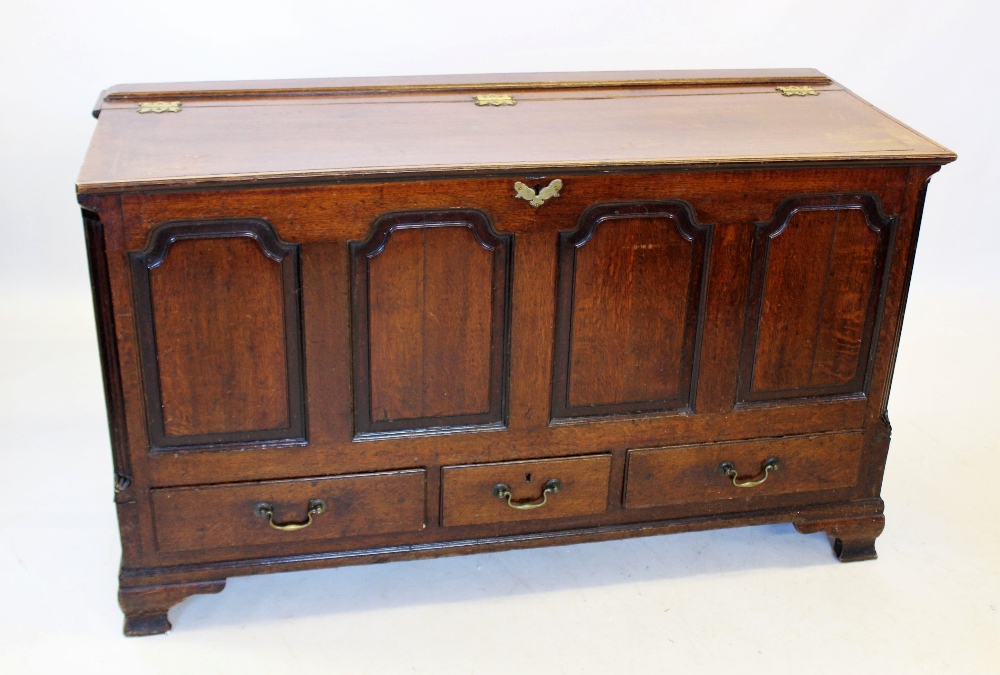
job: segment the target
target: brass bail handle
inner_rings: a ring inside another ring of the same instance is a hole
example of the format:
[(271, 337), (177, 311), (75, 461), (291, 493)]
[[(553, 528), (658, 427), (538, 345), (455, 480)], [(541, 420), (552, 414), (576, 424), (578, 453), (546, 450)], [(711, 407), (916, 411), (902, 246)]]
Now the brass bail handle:
[(732, 479), (733, 485), (739, 488), (751, 488), (763, 484), (767, 479), (770, 472), (779, 470), (779, 461), (776, 457), (765, 460), (762, 466), (762, 472), (759, 478), (748, 478), (740, 479), (734, 463), (729, 461), (722, 462), (718, 469), (718, 473), (722, 476)]
[(257, 504), (254, 509), (254, 514), (259, 517), (268, 519), (270, 526), (275, 529), (283, 531), (295, 531), (303, 529), (312, 525), (314, 516), (324, 513), (327, 509), (327, 503), (322, 499), (313, 499), (308, 502), (307, 520), (304, 522), (294, 523), (276, 523), (274, 520), (273, 504), (265, 502)]
[(497, 484), (492, 491), (493, 495), (502, 500), (506, 500), (508, 506), (514, 509), (523, 510), (527, 510), (539, 508), (545, 505), (550, 494), (554, 494), (558, 492), (562, 489), (562, 483), (560, 479), (555, 478), (549, 480), (544, 484), (542, 493), (540, 498), (532, 500), (514, 501), (509, 485), (502, 483)]

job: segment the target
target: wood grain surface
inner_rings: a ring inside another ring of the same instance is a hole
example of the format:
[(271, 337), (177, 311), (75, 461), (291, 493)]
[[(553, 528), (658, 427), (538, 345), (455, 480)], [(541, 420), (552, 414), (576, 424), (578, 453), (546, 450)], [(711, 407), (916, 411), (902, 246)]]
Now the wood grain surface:
[(492, 253), (480, 247), (467, 227), (409, 229), (395, 234), (384, 251), (369, 262), (369, 317), (372, 419), (392, 420), (488, 413), (491, 345)]
[(684, 331), (693, 265), (692, 246), (672, 226), (647, 219), (630, 219), (601, 229), (587, 245), (580, 248), (576, 257), (568, 395), (569, 406), (578, 407), (678, 399), (681, 393), (681, 366), (684, 354)]
[[(442, 468), (442, 523), (445, 527), (514, 521), (533, 521), (603, 513), (607, 508), (608, 482), (612, 456), (606, 455), (446, 467)], [(539, 502), (546, 484), (551, 478), (561, 481), (561, 490), (548, 496), (545, 505), (529, 510), (514, 509), (503, 499), (493, 494), (496, 484), (508, 485), (514, 502)]]
[[(640, 508), (692, 502), (719, 500), (739, 500), (742, 505), (756, 497), (786, 493), (819, 491), (853, 486), (857, 482), (863, 441), (861, 432), (813, 436), (633, 450), (629, 450), (625, 502), (626, 508)], [(740, 481), (760, 479), (763, 475), (763, 464), (772, 457), (779, 461), (779, 469), (768, 473), (764, 482), (757, 486), (745, 488), (736, 487), (731, 478), (719, 474), (719, 465), (724, 462), (733, 462)]]
[[(748, 73), (474, 77), (118, 87), (104, 95), (97, 128), (80, 180), (112, 425), (122, 549), (122, 603), (132, 635), (165, 631), (169, 606), (192, 594), (219, 591), (227, 576), (775, 522), (831, 534), (841, 560), (870, 559), (884, 521), (880, 491), (891, 435), (887, 405), (927, 180), (955, 156), (813, 71)], [(276, 524), (303, 523), (311, 498), (331, 505), (305, 529), (280, 532), (253, 511), (258, 502), (271, 502)], [(739, 488), (717, 471), (731, 461), (741, 478), (755, 478), (772, 456), (781, 466), (757, 487)], [(563, 187), (540, 206), (519, 198), (514, 182), (540, 187), (558, 179)], [(548, 479), (563, 483), (538, 509), (515, 509), (493, 493), (497, 483), (509, 484), (512, 504), (540, 503)], [(180, 113), (139, 114), (136, 103), (178, 95)], [(514, 106), (476, 106), (471, 96), (485, 87), (512, 94)], [(817, 96), (783, 96), (775, 86), (812, 85)]]
[(171, 436), (281, 428), (289, 425), (282, 288), (280, 264), (264, 255), (255, 241), (247, 238), (184, 240), (173, 245), (167, 260), (150, 272), (150, 281), (165, 433)]
[[(373, 474), (154, 490), (150, 492), (155, 519), (158, 550), (179, 551), (245, 546), (263, 546), (352, 536), (421, 531), (425, 522), (425, 471), (416, 469)], [(311, 525), (301, 530), (283, 531), (274, 528), (254, 511), (259, 503), (272, 504), (276, 524), (299, 523), (306, 521), (309, 502), (314, 499), (323, 499), (327, 507), (325, 512), (315, 516)]]
[(263, 178), (356, 178), (396, 175), (444, 175), (504, 171), (647, 167), (805, 161), (948, 162), (955, 154), (905, 127), (835, 84), (813, 84), (819, 96), (785, 96), (775, 90), (774, 77), (752, 77), (739, 84), (724, 76), (721, 86), (663, 87), (661, 96), (628, 88), (629, 80), (649, 80), (640, 72), (622, 76), (622, 88), (610, 97), (602, 84), (589, 97), (577, 91), (533, 91), (534, 86), (509, 89), (517, 102), (514, 106), (476, 106), (470, 94), (443, 92), (424, 99), (390, 90), (349, 99), (316, 91), (311, 98), (258, 96), (237, 99), (187, 101), (178, 113), (138, 114), (135, 102), (103, 108), (77, 186), (83, 192), (152, 186), (257, 183)]
[[(481, 179), (451, 182), (425, 181), (383, 184), (375, 194), (365, 185), (127, 195), (122, 198), (123, 224), (109, 243), (109, 273), (122, 288), (121, 250), (145, 247), (150, 229), (170, 217), (231, 218), (250, 215), (268, 220), (284, 241), (301, 242), (310, 446), (306, 453), (254, 445), (253, 452), (192, 452), (171, 456), (148, 455), (141, 407), (129, 406), (129, 434), (136, 471), (158, 487), (373, 471), (403, 457), (411, 466), (461, 464), (476, 456), (492, 461), (533, 458), (541, 446), (561, 456), (579, 454), (581, 448), (596, 452), (656, 445), (664, 437), (678, 444), (862, 428), (869, 413), (867, 400), (804, 400), (779, 408), (736, 409), (741, 340), (747, 297), (756, 222), (769, 222), (788, 195), (866, 189), (878, 195), (887, 213), (901, 215), (896, 259), (907, 260), (912, 209), (905, 200), (910, 169), (708, 172), (570, 177), (561, 196), (536, 210), (514, 196), (509, 179)], [(403, 206), (429, 210), (444, 203), (465, 204), (489, 214), (500, 233), (515, 235), (510, 306), (510, 414), (506, 430), (355, 441), (355, 359), (347, 357), (361, 324), (352, 319), (350, 241), (364, 241), (380, 214), (401, 212)], [(693, 414), (654, 415), (639, 419), (611, 419), (586, 424), (550, 425), (554, 356), (559, 233), (576, 230), (583, 213), (595, 203), (652, 200), (667, 194), (691, 203), (699, 222), (714, 224), (711, 264), (706, 279), (705, 317)], [(131, 298), (116, 299), (122, 372), (130, 400), (142, 400), (131, 354)], [(883, 329), (895, 331), (899, 324), (887, 299)], [(907, 268), (894, 264), (890, 272), (897, 294)], [(884, 389), (873, 368), (871, 395), (880, 401)], [(621, 454), (616, 471), (625, 463)]]
[(869, 194), (795, 197), (783, 203), (772, 222), (757, 224), (747, 325), (745, 333), (741, 396), (745, 402), (830, 394), (863, 393), (871, 355), (873, 331), (880, 320), (880, 309), (896, 220), (885, 216), (877, 197)]
[(677, 202), (616, 202), (593, 205), (584, 214), (576, 231), (561, 236), (559, 293), (553, 397), (553, 418), (663, 411), (691, 408), (698, 331), (701, 325), (711, 228), (696, 223), (689, 203)]
[(510, 235), (497, 236), (483, 212), (454, 210), (398, 213), (377, 219), (367, 241), (352, 245), (354, 273), (353, 293), (356, 432), (361, 434), (452, 426), (497, 425), (504, 421), (508, 330), (510, 267), (509, 263)]
[(860, 353), (867, 301), (871, 293), (878, 237), (868, 226), (860, 211), (811, 211), (795, 216), (781, 235), (772, 239), (765, 285), (753, 390), (762, 391), (845, 384), (855, 378)]
[(298, 248), (280, 243), (268, 222), (256, 218), (168, 222), (152, 231), (147, 248), (130, 254), (135, 287), (150, 441), (155, 448), (210, 445), (224, 442), (303, 441), (305, 429), (299, 290)]

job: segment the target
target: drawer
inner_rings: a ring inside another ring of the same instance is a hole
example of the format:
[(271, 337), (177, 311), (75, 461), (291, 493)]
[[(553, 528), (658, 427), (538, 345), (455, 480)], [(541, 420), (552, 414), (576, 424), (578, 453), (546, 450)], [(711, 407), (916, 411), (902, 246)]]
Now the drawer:
[(242, 546), (266, 545), (364, 535), (421, 531), (425, 525), (425, 495), (426, 473), (422, 468), (402, 471), (249, 483), (160, 489), (151, 490), (157, 547), (162, 553)]
[(442, 471), (442, 525), (453, 526), (550, 519), (597, 514), (606, 512), (611, 461), (610, 454), (588, 456), (444, 467)]
[[(699, 502), (847, 488), (857, 484), (863, 436), (861, 431), (785, 438), (631, 450), (628, 454), (625, 500), (625, 508), (640, 508)], [(733, 476), (720, 469), (724, 462), (736, 472), (736, 482), (749, 485), (742, 487), (735, 486)], [(765, 469), (765, 464), (772, 459), (777, 461), (777, 470)]]

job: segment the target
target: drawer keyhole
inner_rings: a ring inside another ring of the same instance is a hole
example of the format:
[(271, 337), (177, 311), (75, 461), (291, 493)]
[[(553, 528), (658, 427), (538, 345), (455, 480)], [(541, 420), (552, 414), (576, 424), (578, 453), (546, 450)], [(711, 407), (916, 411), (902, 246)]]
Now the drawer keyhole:
[(531, 475), (530, 473), (526, 473), (525, 476), (526, 483), (530, 483), (531, 479)]

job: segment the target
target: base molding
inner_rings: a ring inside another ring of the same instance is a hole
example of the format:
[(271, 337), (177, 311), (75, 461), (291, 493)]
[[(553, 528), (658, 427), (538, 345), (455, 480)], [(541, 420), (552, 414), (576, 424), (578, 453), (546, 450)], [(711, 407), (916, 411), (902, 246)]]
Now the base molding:
[(723, 528), (791, 522), (801, 534), (827, 532), (833, 540), (834, 551), (842, 563), (876, 558), (874, 542), (884, 528), (883, 503), (880, 498), (800, 508), (787, 508), (748, 513), (729, 513), (662, 521), (650, 521), (462, 540), (443, 541), (373, 549), (319, 552), (302, 555), (181, 565), (170, 567), (121, 569), (119, 602), (125, 614), (125, 634), (130, 636), (153, 635), (167, 632), (172, 627), (167, 617), (168, 610), (191, 595), (217, 593), (224, 589), (227, 577), (417, 559), (614, 539)]
[[(375, 548), (326, 551), (292, 555), (183, 564), (155, 567), (123, 568), (119, 576), (122, 587), (154, 587), (261, 574), (296, 571), (406, 560), (426, 559), (459, 555), (582, 543), (735, 527), (777, 524), (791, 522), (806, 528), (808, 523), (832, 523), (882, 517), (884, 505), (880, 498), (801, 507), (784, 508), (751, 512), (724, 513), (657, 521), (641, 521), (562, 530), (554, 530), (476, 538), (425, 542)], [(816, 532), (824, 529), (820, 528), (807, 531)]]
[(224, 579), (220, 580), (126, 588), (119, 589), (119, 604), (125, 615), (124, 632), (125, 636), (142, 636), (166, 633), (172, 627), (167, 616), (169, 609), (192, 595), (199, 594), (212, 594), (221, 592), (227, 583)]

